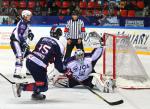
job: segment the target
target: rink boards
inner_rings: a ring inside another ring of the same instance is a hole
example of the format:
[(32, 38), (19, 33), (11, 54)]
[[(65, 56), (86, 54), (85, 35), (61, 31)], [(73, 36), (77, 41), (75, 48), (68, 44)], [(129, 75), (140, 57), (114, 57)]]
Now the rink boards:
[[(130, 28), (110, 27), (101, 27), (90, 26), (86, 27), (86, 34), (87, 36), (89, 32), (96, 31), (101, 36), (103, 36), (104, 33), (108, 33), (118, 35), (125, 35), (129, 36), (131, 42), (135, 48), (137, 53), (137, 54), (150, 55), (150, 28)], [(0, 26), (0, 49), (10, 49), (10, 37), (11, 33), (15, 27), (16, 26)], [(31, 48), (34, 48), (35, 45), (40, 38), (43, 37), (49, 36), (49, 34), (51, 26), (33, 26), (31, 27), (33, 34), (34, 32), (35, 37), (31, 43), (30, 44)], [(90, 51), (94, 48), (91, 48), (85, 41), (84, 43), (85, 51)], [(65, 37), (61, 37), (60, 41), (61, 40), (64, 46), (66, 46), (66, 41)], [(63, 29), (64, 31), (64, 27), (59, 27)], [(64, 32), (63, 35), (61, 36), (64, 36)]]

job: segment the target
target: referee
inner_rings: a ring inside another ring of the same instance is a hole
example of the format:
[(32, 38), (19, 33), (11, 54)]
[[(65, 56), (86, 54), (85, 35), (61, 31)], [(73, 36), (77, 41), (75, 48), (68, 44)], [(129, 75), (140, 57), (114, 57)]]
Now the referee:
[(64, 59), (66, 59), (66, 58), (71, 56), (72, 49), (73, 49), (75, 45), (77, 49), (82, 49), (84, 51), (82, 40), (83, 39), (85, 35), (85, 30), (84, 23), (81, 19), (77, 18), (79, 17), (79, 15), (78, 11), (73, 11), (72, 15), (72, 19), (68, 20), (66, 26), (64, 30), (65, 36), (67, 40), (66, 54), (65, 55)]

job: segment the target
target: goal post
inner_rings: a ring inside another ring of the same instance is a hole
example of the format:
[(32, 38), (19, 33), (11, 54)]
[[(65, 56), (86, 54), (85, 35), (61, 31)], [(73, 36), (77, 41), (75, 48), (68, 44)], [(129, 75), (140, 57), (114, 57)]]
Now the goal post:
[(128, 36), (120, 36), (106, 33), (105, 32), (103, 36), (104, 42), (104, 46), (103, 61), (103, 74), (108, 77), (110, 77), (116, 81), (116, 86), (123, 88), (133, 89), (150, 88), (150, 80), (141, 62), (136, 53), (134, 48), (131, 43)]

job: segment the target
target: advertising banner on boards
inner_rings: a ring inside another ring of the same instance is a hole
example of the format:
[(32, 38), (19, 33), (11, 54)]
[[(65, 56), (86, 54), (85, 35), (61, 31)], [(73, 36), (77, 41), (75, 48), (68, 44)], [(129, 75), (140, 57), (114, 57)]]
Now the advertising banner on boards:
[[(150, 29), (132, 29), (128, 28), (130, 29), (124, 28), (100, 28), (86, 27), (86, 30), (87, 36), (90, 32), (95, 31), (101, 36), (103, 36), (104, 33), (109, 32), (107, 33), (112, 34), (124, 36), (128, 36), (130, 38), (130, 42), (132, 43), (136, 50), (137, 51), (145, 52), (149, 52), (150, 54)], [(11, 48), (9, 47), (10, 39), (10, 35), (12, 31), (14, 28), (14, 26), (0, 26), (0, 49), (7, 48)], [(34, 32), (35, 37), (33, 41), (34, 42), (30, 42), (32, 43), (30, 44), (34, 46), (41, 37), (49, 36), (49, 32), (51, 27), (46, 27), (48, 26), (44, 27), (34, 26), (35, 27), (31, 27), (33, 34)], [(66, 45), (66, 39), (63, 37), (64, 33), (61, 38), (62, 43), (63, 43), (65, 47)], [(86, 48), (90, 48), (90, 46), (85, 42), (84, 41), (84, 45)], [(61, 27), (63, 31), (64, 28), (65, 27)]]

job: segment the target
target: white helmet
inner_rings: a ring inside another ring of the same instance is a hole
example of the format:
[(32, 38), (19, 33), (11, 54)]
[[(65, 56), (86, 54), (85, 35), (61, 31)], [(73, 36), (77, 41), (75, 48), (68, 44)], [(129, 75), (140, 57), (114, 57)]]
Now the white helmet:
[(31, 11), (27, 10), (23, 10), (21, 15), (23, 16), (21, 17), (27, 16), (31, 16), (32, 15)]

